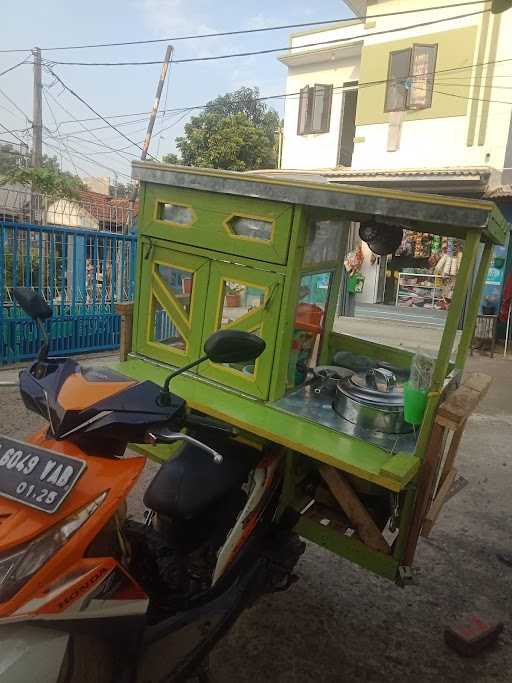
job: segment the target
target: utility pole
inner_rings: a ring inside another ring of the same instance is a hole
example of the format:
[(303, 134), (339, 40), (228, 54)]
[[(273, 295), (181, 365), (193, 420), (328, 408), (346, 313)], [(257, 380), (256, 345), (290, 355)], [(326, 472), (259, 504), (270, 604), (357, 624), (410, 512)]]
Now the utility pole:
[[(150, 117), (141, 155), (142, 162), (146, 159), (151, 140), (152, 134), (158, 111), (163, 88), (167, 75), (174, 50), (172, 46), (168, 44), (162, 65), (161, 72), (151, 112)], [(135, 184), (130, 199), (130, 214), (133, 221), (134, 216), (134, 207), (138, 192), (138, 184)]]
[(169, 67), (169, 64), (173, 54), (174, 50), (172, 46), (168, 44), (162, 66), (161, 72), (151, 113), (141, 155), (141, 160), (145, 160), (147, 155), (156, 118), (160, 102), (161, 95)]
[(42, 77), (41, 48), (35, 47), (32, 51), (34, 62), (33, 104), (33, 122), (32, 126), (33, 130), (32, 145), (32, 166), (35, 168), (41, 167), (42, 163)]

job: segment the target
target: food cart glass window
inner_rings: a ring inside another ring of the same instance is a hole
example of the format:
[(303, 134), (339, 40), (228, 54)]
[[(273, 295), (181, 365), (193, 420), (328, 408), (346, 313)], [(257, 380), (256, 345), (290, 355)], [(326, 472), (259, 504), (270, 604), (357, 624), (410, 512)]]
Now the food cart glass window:
[(189, 317), (190, 311), (190, 306), (194, 277), (192, 272), (180, 269), (172, 266), (161, 264), (156, 264), (156, 271), (169, 291), (176, 303), (182, 308), (184, 313)]
[[(265, 301), (265, 288), (250, 286), (234, 281), (224, 281), (224, 285), (222, 297), (222, 308), (219, 329), (238, 329), (261, 335), (261, 314)], [(254, 362), (248, 363), (226, 364), (225, 365), (246, 375), (254, 375)]]
[(344, 224), (342, 221), (330, 220), (313, 220), (310, 221), (304, 259), (304, 264), (312, 264), (326, 262), (332, 262), (338, 259), (339, 254)]
[(158, 205), (158, 219), (181, 225), (188, 225), (192, 223), (195, 217), (193, 210), (189, 207), (171, 203), (166, 203), (160, 202)]
[(237, 237), (245, 237), (261, 241), (270, 242), (272, 238), (272, 231), (273, 225), (272, 221), (268, 221), (259, 219), (236, 216), (229, 220), (227, 224), (230, 231)]
[(333, 275), (332, 271), (305, 275), (300, 279), (299, 302), (296, 309), (293, 336), (288, 368), (288, 386), (293, 387), (303, 383), (306, 379), (307, 369), (315, 365), (318, 352), (318, 347), (321, 335), (324, 328), (325, 314)]
[(186, 342), (180, 334), (166, 310), (161, 305), (154, 297), (153, 299), (151, 337), (152, 341), (184, 351), (186, 351)]

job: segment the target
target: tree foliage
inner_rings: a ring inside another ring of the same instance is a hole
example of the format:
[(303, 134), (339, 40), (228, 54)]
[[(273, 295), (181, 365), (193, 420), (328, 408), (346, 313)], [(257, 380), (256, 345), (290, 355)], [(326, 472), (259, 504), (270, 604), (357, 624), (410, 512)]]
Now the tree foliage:
[(166, 155), (163, 160), (167, 163), (181, 163), (188, 166), (199, 166), (244, 171), (261, 168), (272, 168), (276, 166), (275, 136), (280, 122), (279, 116), (275, 110), (268, 108), (266, 104), (259, 100), (259, 89), (243, 87), (238, 90), (218, 97), (207, 104), (201, 114), (191, 118), (190, 122), (186, 124), (184, 136), (177, 138), (176, 145), (181, 155), (181, 159), (174, 154)]
[(14, 168), (3, 174), (0, 180), (0, 185), (11, 184), (31, 185), (34, 192), (40, 193), (54, 199), (77, 199), (79, 191), (85, 189), (85, 186), (81, 179), (66, 172), (61, 172), (55, 160), (50, 159), (50, 163), (45, 166), (38, 168), (29, 167), (25, 168), (21, 167)]

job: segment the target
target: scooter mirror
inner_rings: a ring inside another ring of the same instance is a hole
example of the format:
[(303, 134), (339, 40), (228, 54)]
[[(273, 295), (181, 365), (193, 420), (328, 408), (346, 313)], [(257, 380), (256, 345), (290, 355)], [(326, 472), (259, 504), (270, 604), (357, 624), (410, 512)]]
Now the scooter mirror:
[(254, 334), (236, 330), (219, 330), (207, 339), (204, 346), (205, 355), (173, 372), (167, 376), (161, 393), (158, 399), (159, 406), (170, 406), (172, 402), (169, 387), (172, 379), (207, 360), (216, 363), (246, 363), (259, 357), (265, 349), (266, 345), (263, 339)]
[(234, 363), (247, 362), (256, 359), (264, 352), (266, 344), (264, 340), (254, 334), (237, 330), (220, 330), (209, 337), (205, 343), (204, 347), (204, 351), (209, 360), (215, 363)]
[(14, 297), (16, 301), (27, 315), (28, 315), (34, 320), (46, 320), (52, 316), (52, 310), (40, 293), (39, 293), (28, 287), (15, 287), (13, 291)]

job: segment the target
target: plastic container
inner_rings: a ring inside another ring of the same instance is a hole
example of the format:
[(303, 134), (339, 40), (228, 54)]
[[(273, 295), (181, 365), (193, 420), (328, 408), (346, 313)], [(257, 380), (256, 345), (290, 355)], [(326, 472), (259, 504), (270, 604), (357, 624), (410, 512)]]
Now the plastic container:
[(299, 303), (296, 310), (295, 329), (298, 329), (308, 331), (317, 334), (321, 333), (322, 327), (323, 309), (314, 304), (304, 303)]
[(404, 419), (409, 424), (416, 425), (420, 425), (423, 419), (428, 397), (428, 390), (420, 390), (412, 388), (409, 383), (405, 383), (403, 388), (404, 402)]

